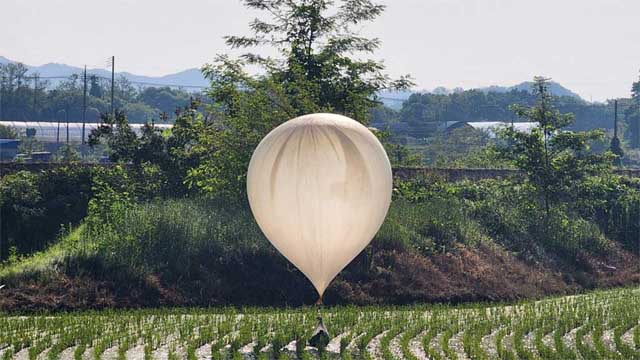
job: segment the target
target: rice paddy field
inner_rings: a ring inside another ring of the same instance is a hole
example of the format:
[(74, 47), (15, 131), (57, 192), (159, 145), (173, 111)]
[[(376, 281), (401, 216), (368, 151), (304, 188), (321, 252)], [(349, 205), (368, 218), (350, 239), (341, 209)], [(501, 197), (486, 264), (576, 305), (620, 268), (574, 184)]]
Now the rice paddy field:
[[(640, 359), (640, 289), (620, 289), (516, 304), (498, 305), (376, 307), (347, 307), (288, 309), (207, 309), (123, 310), (19, 316), (7, 314), (0, 317), (0, 359), (289, 359), (293, 358), (394, 359)], [(328, 345), (319, 349), (306, 346), (320, 314), (332, 335)]]

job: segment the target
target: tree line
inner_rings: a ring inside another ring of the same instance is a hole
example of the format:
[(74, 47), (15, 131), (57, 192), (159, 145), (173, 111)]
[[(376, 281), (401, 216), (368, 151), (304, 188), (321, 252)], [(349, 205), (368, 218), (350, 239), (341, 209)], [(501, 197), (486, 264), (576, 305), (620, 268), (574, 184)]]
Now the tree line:
[[(537, 103), (537, 95), (530, 91), (516, 89), (506, 92), (488, 92), (480, 90), (470, 90), (447, 94), (417, 93), (410, 96), (399, 111), (381, 107), (373, 110), (372, 124), (382, 128), (389, 127), (398, 135), (403, 135), (417, 138), (435, 135), (441, 130), (444, 123), (461, 121), (466, 122), (500, 121), (504, 122), (519, 121), (517, 114), (510, 110), (512, 105), (533, 106)], [(553, 103), (561, 112), (574, 114), (575, 122), (568, 128), (574, 130), (613, 129), (614, 110), (613, 99), (603, 103), (592, 103), (570, 96), (554, 96)], [(619, 118), (619, 129), (630, 147), (635, 148), (640, 147), (640, 80), (632, 85), (632, 98), (618, 99), (620, 109)]]
[[(82, 74), (75, 74), (54, 84), (48, 79), (43, 79), (37, 74), (30, 74), (28, 68), (20, 63), (0, 64), (0, 120), (11, 121), (62, 121), (79, 122), (83, 120), (85, 84)], [(122, 75), (114, 83), (114, 107), (126, 112), (130, 121), (134, 123), (143, 123), (154, 120), (173, 119), (175, 111), (186, 106), (194, 95), (184, 90), (167, 87), (137, 87)], [(99, 120), (100, 114), (111, 112), (111, 80), (89, 74), (87, 78), (86, 95), (86, 120), (92, 122)]]

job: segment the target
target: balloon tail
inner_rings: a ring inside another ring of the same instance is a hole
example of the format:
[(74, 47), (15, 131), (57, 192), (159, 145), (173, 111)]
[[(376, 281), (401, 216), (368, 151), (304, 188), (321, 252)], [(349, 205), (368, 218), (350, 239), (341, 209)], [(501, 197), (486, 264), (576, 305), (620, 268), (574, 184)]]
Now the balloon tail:
[(315, 305), (321, 307), (323, 306), (323, 298), (321, 295), (316, 302)]

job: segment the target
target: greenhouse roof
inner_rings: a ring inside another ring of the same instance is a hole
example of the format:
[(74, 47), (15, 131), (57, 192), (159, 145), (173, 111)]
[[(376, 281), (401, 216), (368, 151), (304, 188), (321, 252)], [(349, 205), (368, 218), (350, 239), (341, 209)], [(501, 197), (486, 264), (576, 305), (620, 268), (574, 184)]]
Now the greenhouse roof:
[[(27, 129), (36, 129), (35, 139), (42, 142), (66, 142), (67, 138), (67, 127), (69, 135), (69, 141), (78, 143), (82, 142), (82, 123), (50, 122), (16, 121), (0, 121), (0, 125), (12, 128), (21, 136), (26, 136)], [(86, 142), (92, 130), (96, 129), (99, 124), (95, 123), (85, 123), (85, 129), (84, 136)], [(135, 133), (140, 134), (145, 124), (129, 124)], [(154, 124), (158, 128), (164, 130), (173, 127), (169, 124)]]

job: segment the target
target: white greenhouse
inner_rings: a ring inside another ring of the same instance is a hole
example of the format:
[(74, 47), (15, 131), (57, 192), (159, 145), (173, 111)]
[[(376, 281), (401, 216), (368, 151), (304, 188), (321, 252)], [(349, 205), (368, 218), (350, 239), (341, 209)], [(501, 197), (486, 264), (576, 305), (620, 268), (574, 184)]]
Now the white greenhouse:
[[(27, 129), (35, 129), (35, 139), (42, 142), (49, 143), (64, 143), (68, 142), (77, 143), (82, 143), (83, 123), (48, 122), (0, 121), (0, 125), (9, 127), (15, 130), (21, 136), (27, 136)], [(84, 138), (87, 141), (92, 130), (96, 129), (99, 124), (93, 123), (85, 123)], [(131, 128), (139, 135), (144, 124), (130, 124)], [(155, 124), (156, 127), (163, 130), (171, 128), (173, 126), (168, 124)], [(67, 128), (68, 130), (68, 140), (67, 137)]]
[(467, 122), (460, 121), (456, 122), (448, 122), (446, 131), (450, 133), (455, 130), (463, 128), (470, 128), (482, 131), (488, 134), (490, 138), (495, 138), (498, 129), (513, 126), (514, 130), (525, 133), (531, 133), (532, 129), (538, 128), (540, 125), (536, 122), (507, 122), (509, 121), (501, 122), (492, 121), (482, 122)]

